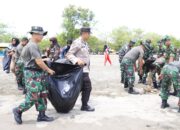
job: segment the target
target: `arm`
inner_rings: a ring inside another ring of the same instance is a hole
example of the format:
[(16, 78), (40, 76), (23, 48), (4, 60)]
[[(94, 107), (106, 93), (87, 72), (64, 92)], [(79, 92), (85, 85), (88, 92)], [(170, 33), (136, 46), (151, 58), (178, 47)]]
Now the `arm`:
[(141, 76), (143, 73), (143, 58), (139, 58), (138, 62), (140, 74)]
[(76, 43), (73, 43), (70, 48), (65, 57), (73, 63), (74, 65), (77, 64), (81, 66), (83, 66), (85, 63), (74, 55), (81, 49), (80, 44)]
[(38, 59), (35, 59), (36, 64), (42, 69), (47, 72), (51, 75), (53, 75), (55, 72), (48, 67), (41, 58), (36, 58)]

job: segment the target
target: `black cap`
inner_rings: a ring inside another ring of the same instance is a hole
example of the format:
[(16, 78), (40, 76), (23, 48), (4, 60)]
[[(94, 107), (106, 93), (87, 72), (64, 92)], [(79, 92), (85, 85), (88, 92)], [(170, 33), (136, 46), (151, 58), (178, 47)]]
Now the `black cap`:
[(91, 28), (87, 27), (82, 27), (80, 30), (81, 33), (86, 32), (91, 33)]
[(38, 26), (32, 26), (31, 29), (32, 30), (28, 33), (33, 34), (34, 33), (43, 35), (43, 36), (47, 35), (47, 31), (44, 31), (42, 27)]

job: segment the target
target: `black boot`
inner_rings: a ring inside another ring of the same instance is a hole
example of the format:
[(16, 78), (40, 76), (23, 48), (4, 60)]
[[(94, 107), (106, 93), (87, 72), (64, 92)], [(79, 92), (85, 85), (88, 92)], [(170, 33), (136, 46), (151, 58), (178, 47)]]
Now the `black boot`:
[(138, 83), (142, 83), (142, 76), (139, 76), (139, 80)]
[(157, 89), (158, 87), (157, 82), (153, 82), (153, 87)]
[(133, 88), (134, 87), (130, 87), (128, 91), (129, 94), (139, 94), (139, 92), (135, 92)]
[(126, 81), (124, 84), (124, 88), (128, 88), (128, 83)]
[(22, 112), (19, 111), (18, 108), (14, 108), (13, 110), (14, 118), (17, 123), (18, 124), (22, 124)]
[(168, 105), (167, 100), (162, 100), (162, 103), (161, 108), (164, 109), (168, 107), (169, 107), (169, 103)]
[(95, 108), (93, 108), (88, 105), (82, 105), (81, 110), (82, 111), (86, 111), (91, 112), (95, 111)]
[(43, 121), (50, 122), (54, 120), (54, 119), (55, 118), (46, 116), (44, 111), (43, 111), (39, 112), (39, 114), (37, 120), (39, 122)]
[(177, 96), (177, 91), (174, 87), (174, 92), (172, 93), (170, 93), (170, 95), (175, 96)]
[(143, 84), (146, 85), (147, 85), (146, 80), (146, 78), (143, 78), (142, 81)]

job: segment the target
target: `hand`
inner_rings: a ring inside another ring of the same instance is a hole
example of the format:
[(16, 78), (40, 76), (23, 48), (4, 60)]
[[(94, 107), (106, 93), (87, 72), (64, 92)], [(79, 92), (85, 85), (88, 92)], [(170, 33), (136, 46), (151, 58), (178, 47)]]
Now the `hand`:
[(50, 69), (47, 70), (47, 71), (50, 75), (54, 75), (55, 73), (56, 72)]
[(85, 64), (85, 62), (79, 59), (78, 58), (77, 64), (80, 66), (84, 66)]
[(160, 80), (162, 80), (163, 79), (163, 75), (161, 73), (158, 78)]

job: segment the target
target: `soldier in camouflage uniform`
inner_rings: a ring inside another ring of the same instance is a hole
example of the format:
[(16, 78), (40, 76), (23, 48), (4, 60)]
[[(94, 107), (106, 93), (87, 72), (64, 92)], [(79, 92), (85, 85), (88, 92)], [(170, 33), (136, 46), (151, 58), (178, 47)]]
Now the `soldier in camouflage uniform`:
[(18, 87), (19, 90), (23, 90), (24, 95), (26, 93), (25, 84), (23, 70), (24, 72), (24, 66), (23, 62), (21, 58), (21, 56), (20, 56), (24, 46), (26, 46), (26, 44), (27, 44), (29, 40), (25, 37), (23, 39), (22, 37), (21, 43), (17, 46), (15, 54), (15, 74)]
[(144, 51), (150, 50), (149, 49), (149, 45), (146, 43), (142, 43), (144, 44), (136, 47), (135, 47), (128, 52), (124, 57), (122, 61), (121, 70), (124, 75), (124, 82), (125, 88), (129, 87), (128, 93), (131, 94), (138, 94), (138, 92), (135, 92), (133, 88), (134, 86), (135, 77), (134, 74), (134, 66), (137, 60), (139, 61), (140, 74), (142, 74), (142, 70), (143, 62)]
[(144, 62), (145, 62), (143, 66), (143, 75), (139, 75), (139, 82), (137, 83), (141, 83), (146, 84), (146, 81), (147, 75), (150, 70), (150, 65), (149, 61), (153, 60), (151, 63), (154, 61), (153, 54), (153, 47), (151, 45), (151, 41), (152, 40), (148, 39), (144, 42), (147, 44), (149, 44), (149, 50), (147, 51), (145, 51), (143, 58)]
[[(166, 60), (166, 62), (167, 64), (172, 62), (175, 61), (176, 57), (175, 49), (171, 42), (171, 38), (170, 37), (166, 35), (163, 39), (165, 46), (165, 51), (164, 56)], [(177, 93), (176, 88), (174, 88), (174, 92), (170, 94), (172, 95), (176, 95)]]
[(32, 34), (32, 37), (30, 41), (23, 49), (21, 56), (24, 63), (24, 71), (25, 81), (25, 85), (27, 89), (26, 98), (25, 96), (25, 101), (18, 106), (18, 107), (13, 109), (14, 118), (15, 120), (18, 124), (22, 124), (22, 118), (21, 120), (22, 113), (28, 110), (29, 109), (34, 105), (36, 105), (36, 108), (39, 113), (37, 120), (38, 121), (53, 121), (53, 118), (45, 115), (45, 112), (47, 108), (47, 89), (48, 85), (45, 79), (48, 73), (52, 76), (55, 72), (46, 66), (41, 57), (40, 48), (39, 50), (38, 43), (40, 43), (42, 40), (44, 35), (45, 36), (47, 33), (48, 32), (44, 32), (42, 27), (33, 26), (31, 32), (30, 30), (30, 34)]
[[(123, 58), (127, 52), (131, 50), (131, 49), (134, 45), (136, 42), (135, 40), (130, 40), (129, 44), (126, 44), (120, 49), (118, 55), (119, 53), (119, 57), (120, 67), (121, 69), (121, 63)], [(122, 72), (124, 71), (121, 71), (121, 79), (121, 83), (124, 83), (123, 75), (124, 75)]]
[(178, 104), (179, 108), (178, 112), (180, 112), (180, 66), (180, 62), (176, 61), (174, 62), (172, 62), (164, 66), (161, 73), (161, 77), (162, 81), (161, 86), (161, 92), (160, 94), (162, 101), (161, 109), (162, 107), (163, 109), (170, 106), (169, 105), (167, 102), (169, 94), (169, 88), (171, 85), (172, 82), (175, 89), (176, 87), (177, 92), (176, 96), (178, 96), (179, 98), (179, 102)]
[(165, 58), (163, 57), (159, 57), (161, 58), (157, 58), (156, 61), (155, 60), (153, 64), (152, 75), (153, 87), (156, 88), (160, 88), (161, 80), (158, 84), (156, 78), (156, 74), (160, 75), (161, 74), (161, 70), (165, 64), (166, 62)]
[(163, 39), (165, 46), (165, 51), (164, 56), (166, 60), (167, 63), (173, 62), (176, 58), (176, 55), (174, 46), (171, 44), (171, 40), (169, 36), (165, 36)]
[(163, 56), (164, 56), (165, 51), (165, 47), (161, 39), (159, 42), (158, 40), (158, 46), (157, 57), (159, 58)]

